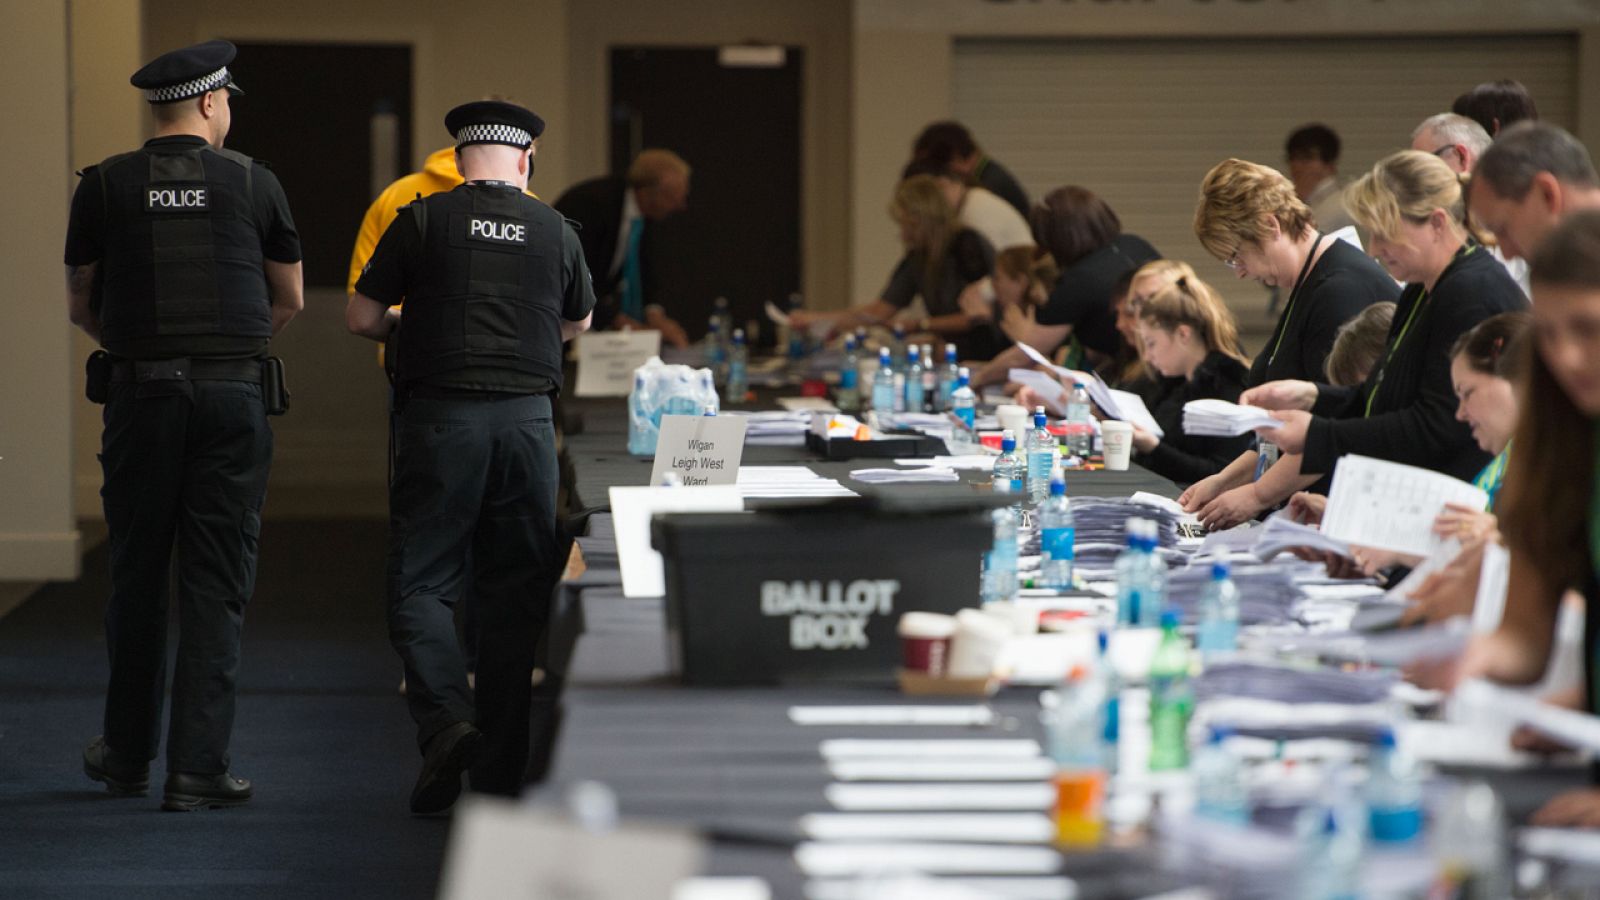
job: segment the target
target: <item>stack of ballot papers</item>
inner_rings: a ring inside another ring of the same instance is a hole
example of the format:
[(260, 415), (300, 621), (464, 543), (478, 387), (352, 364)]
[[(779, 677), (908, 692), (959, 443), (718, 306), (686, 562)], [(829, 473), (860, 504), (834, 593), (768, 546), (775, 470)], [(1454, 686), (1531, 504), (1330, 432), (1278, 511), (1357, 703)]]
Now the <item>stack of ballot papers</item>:
[[(1270, 565), (1242, 566), (1233, 567), (1230, 576), (1239, 592), (1239, 620), (1242, 625), (1282, 624), (1294, 621), (1295, 605), (1305, 596), (1295, 580), (1295, 572), (1291, 567)], [(1211, 567), (1207, 565), (1194, 565), (1184, 568), (1170, 570), (1168, 576), (1168, 607), (1178, 611), (1183, 622), (1190, 624), (1198, 623), (1202, 616), (1202, 598), (1211, 581)]]
[(1323, 668), (1315, 669), (1296, 668), (1257, 662), (1232, 661), (1209, 664), (1194, 683), (1195, 698), (1202, 701), (1218, 697), (1242, 697), (1291, 703), (1368, 704), (1386, 700), (1398, 678), (1394, 673), (1371, 670), (1349, 672)]
[(1201, 399), (1185, 403), (1183, 410), (1183, 429), (1186, 434), (1200, 436), (1237, 436), (1253, 431), (1258, 428), (1279, 428), (1282, 423), (1265, 410), (1257, 407), (1245, 406), (1218, 399)]
[(765, 411), (761, 412), (727, 411), (723, 415), (736, 415), (745, 418), (747, 422), (745, 445), (781, 446), (804, 445), (805, 435), (810, 426), (812, 413), (804, 410), (794, 411)]
[(1329, 552), (1348, 557), (1351, 552), (1348, 542), (1334, 538), (1315, 527), (1296, 522), (1283, 510), (1270, 515), (1262, 527), (1255, 529), (1256, 539), (1251, 551), (1259, 558), (1265, 560), (1292, 548), (1307, 548), (1312, 550)]
[(871, 484), (930, 482), (956, 482), (961, 479), (953, 469), (933, 466), (906, 469), (888, 468), (872, 468), (855, 470), (851, 472), (852, 479)]
[(822, 477), (803, 465), (790, 466), (742, 466), (738, 473), (736, 485), (744, 498), (767, 498), (854, 497), (860, 495), (835, 480)]
[[(1168, 552), (1178, 544), (1177, 523), (1182, 516), (1167, 508), (1139, 503), (1126, 498), (1072, 497), (1071, 502), (1076, 531), (1075, 542), (1077, 562), (1092, 567), (1109, 565), (1126, 547), (1127, 520), (1132, 517), (1155, 521), (1158, 527), (1159, 547)], [(1033, 549), (1023, 548), (1022, 553), (1038, 553), (1036, 542), (1029, 542)], [(1170, 553), (1164, 552), (1163, 557), (1171, 557)]]
[(906, 458), (893, 460), (898, 466), (932, 466), (958, 470), (965, 469), (991, 472), (998, 455), (990, 454), (973, 454), (958, 456), (938, 456), (927, 458)]

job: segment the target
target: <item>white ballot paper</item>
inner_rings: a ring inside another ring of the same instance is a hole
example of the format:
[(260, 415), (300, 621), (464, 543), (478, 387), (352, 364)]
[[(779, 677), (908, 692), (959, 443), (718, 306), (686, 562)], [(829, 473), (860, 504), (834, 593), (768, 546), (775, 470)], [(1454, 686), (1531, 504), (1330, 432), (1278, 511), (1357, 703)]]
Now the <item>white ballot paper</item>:
[(1233, 436), (1242, 435), (1260, 428), (1278, 428), (1283, 424), (1266, 410), (1257, 407), (1238, 404), (1215, 398), (1209, 398), (1190, 401), (1183, 406), (1183, 429), (1186, 434), (1202, 436)]
[(1480, 510), (1487, 506), (1487, 493), (1470, 484), (1426, 469), (1350, 454), (1338, 460), (1320, 530), (1326, 535), (1346, 542), (1427, 558), (1442, 541), (1432, 534), (1433, 521), (1448, 502)]
[(1035, 813), (818, 813), (801, 816), (799, 826), (806, 837), (817, 840), (869, 840), (970, 841), (989, 843), (1034, 844), (1048, 843), (1055, 838), (1055, 825), (1048, 817)]
[[(1102, 407), (1108, 416), (1130, 423), (1160, 438), (1165, 436), (1164, 431), (1156, 421), (1143, 400), (1139, 395), (1131, 392), (1107, 388), (1107, 392), (1114, 402), (1111, 408)], [(1097, 376), (1096, 381), (1103, 384)]]
[[(1164, 437), (1164, 431), (1156, 422), (1143, 401), (1137, 394), (1110, 388), (1098, 373), (1078, 371), (1055, 365), (1036, 349), (1022, 342), (1017, 342), (1017, 346), (1033, 361), (1045, 367), (1048, 371), (1068, 380), (1083, 383), (1092, 400), (1107, 417), (1133, 424), (1159, 437)], [(1040, 389), (1036, 384), (1041, 378), (1053, 385), (1060, 391), (1060, 404), (1063, 415), (1070, 390), (1047, 375), (1036, 373), (1031, 377), (1019, 377), (1019, 373), (1030, 370), (1011, 369), (1008, 374), (1011, 380)], [(1050, 396), (1041, 391), (1041, 396)]]
[(804, 842), (795, 849), (795, 862), (807, 876), (846, 876), (870, 873), (890, 873), (898, 876), (910, 872), (931, 874), (1048, 875), (1061, 871), (1064, 856), (1054, 848), (942, 842), (869, 842)]
[(1503, 616), (1509, 583), (1509, 552), (1505, 547), (1493, 541), (1485, 543), (1483, 560), (1480, 567), (1479, 584), (1472, 615), (1473, 631), (1482, 634), (1491, 633), (1499, 627)]
[(1008, 372), (1008, 380), (1020, 384), (1033, 390), (1050, 413), (1059, 417), (1066, 415), (1066, 406), (1070, 395), (1068, 390), (1054, 377), (1047, 373), (1032, 369), (1011, 368)]
[(1048, 809), (1055, 800), (1055, 788), (1049, 783), (950, 783), (946, 782), (889, 784), (857, 783), (831, 783), (825, 790), (825, 798), (839, 811), (923, 811), (946, 810), (1003, 811)]
[(1459, 712), (1475, 722), (1498, 719), (1515, 724), (1522, 724), (1575, 748), (1593, 753), (1600, 752), (1600, 717), (1548, 704), (1535, 697), (1479, 679), (1470, 679), (1457, 686), (1453, 699), (1453, 712)]
[(661, 332), (654, 330), (584, 332), (575, 339), (577, 381), (574, 391), (576, 397), (624, 397), (632, 391), (634, 371), (660, 352)]
[(662, 417), (650, 484), (659, 485), (666, 471), (677, 472), (684, 486), (723, 485), (737, 483), (747, 424), (745, 418), (734, 416), (707, 416), (667, 415)]
[(743, 510), (743, 499), (740, 487), (736, 485), (695, 487), (610, 487), (609, 492), (624, 592), (627, 597), (665, 596), (663, 560), (651, 544), (650, 523), (653, 514), (673, 512), (737, 512)]
[(534, 810), (516, 801), (467, 795), (456, 807), (438, 895), (443, 900), (471, 900), (490, 896), (499, 900), (543, 900), (554, 897), (579, 897), (612, 900), (669, 896), (674, 884), (698, 873), (704, 856), (702, 843), (689, 829), (624, 824), (607, 832), (595, 833), (560, 815)]

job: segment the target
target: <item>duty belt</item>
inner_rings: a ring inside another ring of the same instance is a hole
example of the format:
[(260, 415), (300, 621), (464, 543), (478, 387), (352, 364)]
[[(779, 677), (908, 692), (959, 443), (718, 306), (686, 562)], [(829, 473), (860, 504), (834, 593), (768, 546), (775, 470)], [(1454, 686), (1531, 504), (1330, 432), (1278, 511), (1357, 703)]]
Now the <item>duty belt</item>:
[(262, 359), (221, 359), (191, 358), (193, 359), (143, 360), (119, 359), (112, 363), (110, 380), (114, 383), (136, 383), (165, 380), (217, 380), (238, 381), (258, 384), (262, 383)]

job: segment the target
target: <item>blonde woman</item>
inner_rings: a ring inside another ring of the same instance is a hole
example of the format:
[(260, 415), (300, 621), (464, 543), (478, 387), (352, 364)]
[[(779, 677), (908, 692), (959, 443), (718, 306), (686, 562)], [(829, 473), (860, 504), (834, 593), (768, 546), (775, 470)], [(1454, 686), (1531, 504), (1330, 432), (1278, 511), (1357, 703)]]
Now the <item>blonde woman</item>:
[(834, 313), (799, 311), (791, 314), (791, 324), (805, 328), (816, 322), (828, 322), (837, 329), (886, 322), (921, 296), (928, 315), (911, 324), (918, 332), (929, 332), (956, 344), (962, 359), (990, 359), (1004, 342), (995, 326), (986, 319), (970, 316), (960, 309), (958, 298), (966, 286), (989, 276), (994, 264), (994, 250), (982, 236), (959, 225), (955, 212), (934, 176), (916, 175), (899, 183), (890, 206), (905, 252), (877, 300)]
[(1468, 231), (1460, 178), (1436, 156), (1408, 149), (1387, 157), (1345, 191), (1346, 208), (1372, 236), (1371, 251), (1395, 279), (1405, 281), (1384, 353), (1364, 383), (1353, 387), (1337, 387), (1304, 380), (1275, 381), (1246, 391), (1241, 401), (1276, 410), (1283, 426), (1262, 432), (1287, 454), (1254, 483), (1227, 491), (1201, 508), (1201, 518), (1213, 526), (1235, 524), (1275, 505), (1330, 471), (1340, 455), (1355, 453), (1423, 467), (1469, 480), (1489, 462), (1489, 455), (1479, 448), (1466, 425), (1455, 418), (1456, 401), (1450, 375), (1450, 349), (1463, 333), (1494, 314), (1527, 308), (1527, 300), (1516, 283)]
[(1181, 277), (1137, 303), (1139, 334), (1144, 363), (1156, 376), (1181, 380), (1151, 411), (1165, 434), (1161, 438), (1136, 426), (1133, 437), (1135, 462), (1178, 483), (1188, 483), (1214, 474), (1250, 445), (1251, 437), (1199, 437), (1185, 434), (1182, 427), (1183, 405), (1197, 399), (1237, 400), (1245, 385), (1249, 360), (1240, 352), (1237, 326), (1232, 313), (1214, 290), (1198, 278)]

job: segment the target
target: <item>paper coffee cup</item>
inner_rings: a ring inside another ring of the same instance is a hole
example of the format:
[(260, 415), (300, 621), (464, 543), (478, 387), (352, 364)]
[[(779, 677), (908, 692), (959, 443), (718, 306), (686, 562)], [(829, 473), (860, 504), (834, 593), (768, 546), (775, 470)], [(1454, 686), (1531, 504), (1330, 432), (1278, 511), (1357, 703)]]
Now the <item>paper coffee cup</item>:
[(996, 407), (996, 415), (1000, 428), (1012, 430), (1017, 439), (1019, 448), (1026, 433), (1031, 426), (1032, 419), (1028, 410), (1020, 405), (1010, 404), (1004, 404)]
[(1103, 455), (1106, 469), (1117, 471), (1127, 470), (1130, 464), (1132, 449), (1133, 426), (1126, 422), (1107, 420), (1101, 423), (1103, 446)]
[(950, 678), (987, 678), (991, 676), (1002, 649), (1013, 633), (1008, 625), (976, 609), (963, 609), (957, 613), (957, 630), (951, 641), (948, 669)]
[(898, 624), (898, 632), (902, 642), (903, 664), (905, 669), (924, 673), (935, 678), (943, 676), (949, 656), (950, 639), (956, 630), (957, 622), (953, 616), (926, 612), (909, 612), (902, 615)]

